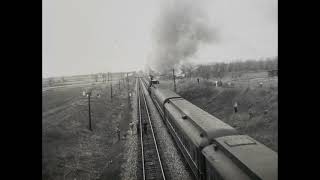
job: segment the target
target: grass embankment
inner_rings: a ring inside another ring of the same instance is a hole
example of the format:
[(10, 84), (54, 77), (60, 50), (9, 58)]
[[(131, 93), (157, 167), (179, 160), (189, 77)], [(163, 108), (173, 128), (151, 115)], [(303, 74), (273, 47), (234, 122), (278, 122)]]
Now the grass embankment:
[[(116, 127), (119, 127), (122, 135), (127, 131), (129, 123), (131, 119), (131, 110), (128, 103), (127, 94), (127, 89), (122, 82), (121, 87), (121, 91), (118, 90), (118, 84), (114, 84), (113, 93), (114, 94), (113, 101), (110, 100), (110, 86), (105, 84), (100, 84), (96, 86), (97, 90), (93, 92), (93, 97), (98, 93), (102, 94), (99, 99), (92, 97), (91, 102), (92, 124), (92, 132), (88, 130), (88, 103), (87, 98), (82, 96), (82, 91), (90, 87), (68, 87), (49, 90), (43, 93), (43, 101), (42, 108), (43, 112), (42, 129), (42, 179), (64, 179), (64, 177), (74, 179), (105, 179), (112, 177), (115, 179), (119, 179), (121, 163), (125, 161), (122, 159), (124, 142), (117, 139)], [(134, 82), (131, 78), (131, 91), (132, 89)]]
[[(199, 84), (195, 81), (191, 81), (186, 79), (179, 82), (178, 94), (218, 118), (237, 129), (242, 134), (247, 134), (272, 149), (276, 151), (278, 150), (278, 89), (273, 87), (242, 88), (227, 88), (215, 87), (213, 83), (203, 80)], [(238, 113), (233, 113), (233, 104), (236, 100), (238, 103)], [(253, 115), (250, 119), (249, 115), (249, 110)]]

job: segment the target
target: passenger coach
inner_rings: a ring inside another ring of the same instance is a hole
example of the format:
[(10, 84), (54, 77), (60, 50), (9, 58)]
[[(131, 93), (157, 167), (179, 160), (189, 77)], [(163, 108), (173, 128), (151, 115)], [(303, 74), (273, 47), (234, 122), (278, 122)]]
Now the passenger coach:
[(148, 90), (167, 127), (175, 142), (185, 159), (193, 173), (196, 179), (206, 180), (235, 179), (277, 179), (277, 153), (246, 135), (241, 135), (232, 127), (184, 99), (177, 94), (169, 90), (156, 87), (159, 82), (153, 80), (149, 81)]

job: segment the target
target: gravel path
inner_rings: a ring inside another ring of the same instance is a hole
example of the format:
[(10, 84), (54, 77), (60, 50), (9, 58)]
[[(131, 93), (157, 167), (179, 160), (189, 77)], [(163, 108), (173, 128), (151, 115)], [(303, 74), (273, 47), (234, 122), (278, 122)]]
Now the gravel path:
[[(154, 129), (158, 143), (158, 146), (160, 150), (160, 154), (164, 165), (164, 169), (166, 170), (166, 175), (168, 179), (174, 179), (189, 180), (194, 179), (192, 175), (187, 168), (187, 165), (186, 165), (181, 153), (178, 150), (161, 117), (154, 104), (153, 103), (151, 98), (147, 95), (146, 97), (149, 108)], [(144, 88), (146, 94), (148, 94), (147, 90)]]
[[(125, 145), (125, 149), (124, 151), (125, 153), (123, 157), (125, 160), (121, 167), (121, 173), (120, 175), (121, 179), (126, 180), (137, 180), (136, 172), (137, 170), (137, 160), (138, 154), (137, 156), (138, 148), (138, 144), (137, 140), (138, 140), (135, 129), (137, 128), (134, 125), (133, 132), (129, 132), (129, 136), (126, 140)], [(137, 101), (136, 91), (132, 91), (131, 106), (132, 104), (132, 122), (137, 122)], [(136, 90), (136, 85), (135, 88)]]

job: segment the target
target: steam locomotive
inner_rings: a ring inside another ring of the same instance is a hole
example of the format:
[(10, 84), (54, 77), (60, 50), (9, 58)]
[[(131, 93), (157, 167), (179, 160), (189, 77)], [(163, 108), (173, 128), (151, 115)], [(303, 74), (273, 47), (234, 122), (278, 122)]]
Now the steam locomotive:
[[(247, 135), (241, 135), (232, 127), (198, 107), (194, 105), (177, 94), (167, 89), (162, 89), (158, 87), (159, 82), (150, 78), (148, 89), (154, 103), (162, 117), (169, 131), (196, 179), (203, 180), (240, 180), (255, 179), (272, 180), (277, 179), (277, 165), (278, 157), (277, 153)], [(145, 85), (148, 83), (145, 79)]]

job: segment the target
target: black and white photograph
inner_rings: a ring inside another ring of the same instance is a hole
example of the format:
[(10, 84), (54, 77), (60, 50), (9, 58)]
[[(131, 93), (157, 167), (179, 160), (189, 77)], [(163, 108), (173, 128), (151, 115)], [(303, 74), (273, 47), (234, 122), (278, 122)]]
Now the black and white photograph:
[(92, 0), (42, 0), (42, 180), (49, 180), (278, 180), (278, 0)]

